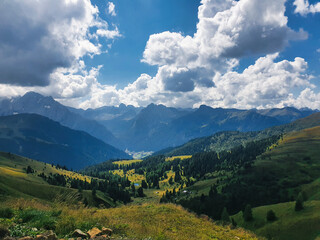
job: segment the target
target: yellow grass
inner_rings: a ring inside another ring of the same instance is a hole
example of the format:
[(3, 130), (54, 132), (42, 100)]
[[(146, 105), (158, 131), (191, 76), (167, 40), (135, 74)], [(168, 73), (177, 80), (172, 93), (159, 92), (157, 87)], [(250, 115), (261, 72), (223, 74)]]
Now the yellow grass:
[(48, 164), (38, 161), (15, 155), (9, 159), (7, 155), (5, 153), (1, 153), (0, 158), (0, 169), (1, 173), (13, 176), (20, 177), (26, 177), (27, 175), (24, 170), (28, 167), (26, 166), (31, 166), (32, 169), (36, 171), (37, 172), (33, 174), (29, 174), (30, 176), (35, 175), (37, 175), (42, 172), (47, 175), (52, 174), (58, 174), (63, 175), (69, 178), (75, 179), (79, 179), (85, 181), (85, 180), (90, 183), (91, 181), (91, 177), (70, 171), (69, 171), (62, 169), (58, 169), (50, 164)]
[(133, 160), (126, 160), (116, 161), (112, 163), (115, 164), (119, 166), (125, 165), (129, 165), (135, 163), (141, 162), (144, 160), (135, 159)]
[(27, 174), (20, 171), (16, 169), (8, 167), (1, 167), (0, 165), (0, 174), (11, 175), (9, 176), (20, 177), (26, 177), (27, 175)]
[(237, 229), (233, 230), (228, 227), (223, 227), (217, 225), (206, 217), (200, 218), (193, 214), (188, 212), (181, 207), (171, 204), (153, 204), (148, 203), (140, 205), (132, 205), (115, 208), (99, 210), (85, 209), (72, 210), (69, 208), (65, 208), (62, 214), (62, 217), (72, 217), (78, 221), (87, 221), (93, 218), (103, 226), (109, 227), (114, 230), (115, 236), (123, 235), (130, 238), (140, 239), (144, 239), (149, 237), (153, 239), (167, 239), (178, 240), (195, 239), (199, 240), (216, 239), (230, 240), (239, 239), (258, 239), (256, 236), (241, 229)]
[(175, 159), (180, 158), (182, 160), (189, 159), (193, 156), (191, 155), (185, 155), (181, 156), (176, 156), (168, 157), (167, 156), (166, 161), (173, 161)]
[[(129, 180), (130, 181), (133, 183), (141, 183), (143, 179), (144, 180), (145, 180), (145, 176), (143, 175), (135, 174), (135, 170), (133, 169), (128, 171), (127, 170), (126, 176)], [(124, 173), (122, 169), (117, 169), (119, 170), (113, 170), (112, 173), (121, 176), (119, 177), (124, 177)]]
[(139, 205), (128, 205), (115, 208), (104, 209), (86, 208), (82, 205), (66, 205), (63, 203), (52, 203), (48, 204), (34, 200), (17, 199), (5, 203), (5, 205), (18, 209), (22, 209), (33, 208), (45, 211), (56, 210), (61, 210), (62, 212), (56, 223), (56, 232), (67, 229), (70, 235), (76, 227), (84, 231), (87, 230), (85, 226), (108, 227), (113, 230), (113, 237), (116, 239), (151, 239), (184, 240), (189, 239), (200, 240), (257, 240), (262, 239), (247, 231), (240, 228), (232, 229), (228, 226), (220, 226), (205, 216), (200, 217), (187, 211), (180, 206), (172, 204), (164, 204), (146, 203)]
[(283, 143), (290, 142), (297, 142), (302, 141), (307, 138), (309, 141), (310, 139), (319, 140), (320, 138), (320, 128), (319, 126), (317, 127), (310, 128), (297, 132), (293, 132), (286, 135), (283, 140)]

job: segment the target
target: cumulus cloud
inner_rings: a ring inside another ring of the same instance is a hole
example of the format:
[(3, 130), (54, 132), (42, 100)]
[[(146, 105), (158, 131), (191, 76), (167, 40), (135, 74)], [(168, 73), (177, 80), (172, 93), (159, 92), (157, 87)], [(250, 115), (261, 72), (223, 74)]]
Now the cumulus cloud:
[(116, 16), (115, 8), (115, 4), (112, 2), (108, 2), (107, 8), (108, 6), (107, 10), (108, 14), (110, 14), (112, 16)]
[(197, 30), (194, 36), (185, 36), (181, 33), (167, 32), (151, 35), (146, 45), (142, 61), (151, 65), (155, 65), (159, 66), (159, 72), (163, 73), (165, 69), (170, 69), (170, 74), (163, 74), (162, 78), (166, 89), (173, 91), (193, 91), (195, 85), (203, 83), (204, 78), (207, 86), (211, 88), (215, 84), (211, 82), (216, 73), (223, 74), (231, 70), (238, 64), (238, 60), (242, 57), (247, 56), (275, 53), (281, 50), (287, 45), (289, 40), (302, 40), (307, 38), (307, 33), (302, 30), (296, 32), (287, 26), (288, 19), (285, 15), (285, 0), (273, 0), (269, 1), (251, 0), (231, 1), (202, 0), (198, 11), (199, 22), (197, 26)]
[(307, 0), (295, 0), (294, 3), (293, 3), (296, 8), (295, 11), (295, 13), (299, 13), (300, 15), (305, 16), (310, 13), (315, 14), (320, 12), (320, 2), (315, 4), (309, 4), (309, 1)]
[[(109, 30), (109, 25), (98, 17), (97, 9), (91, 5), (90, 21), (86, 21), (82, 34), (76, 36), (72, 45), (66, 44), (66, 54), (71, 48), (75, 50), (63, 57), (67, 64), (55, 64), (49, 72), (50, 86), (36, 87), (36, 91), (44, 94), (53, 96), (62, 103), (72, 106), (84, 108), (94, 108), (106, 105), (117, 105), (121, 103), (139, 106), (145, 106), (151, 103), (161, 104), (178, 107), (198, 107), (201, 103), (215, 107), (258, 108), (279, 107), (288, 106), (320, 108), (320, 95), (314, 92), (315, 87), (312, 83), (312, 76), (307, 74), (308, 63), (303, 59), (298, 57), (292, 60), (279, 60), (279, 52), (292, 40), (304, 40), (308, 35), (302, 30), (296, 32), (288, 27), (288, 20), (285, 14), (285, 0), (272, 0), (268, 1), (254, 0), (202, 0), (198, 13), (199, 20), (196, 33), (192, 36), (185, 36), (182, 32), (177, 33), (168, 31), (151, 35), (146, 45), (143, 55), (142, 62), (159, 67), (155, 77), (144, 73), (135, 81), (124, 88), (119, 90), (116, 86), (103, 85), (97, 81), (101, 66), (94, 67), (88, 70), (81, 57), (87, 54), (100, 54), (102, 48), (97, 39), (104, 37), (110, 39), (122, 36), (116, 26)], [(2, 80), (0, 87), (0, 96), (7, 91), (15, 96), (30, 90), (34, 90), (34, 87), (13, 87)], [(243, 56), (257, 56), (256, 62), (240, 73), (235, 70)], [(292, 92), (299, 92), (296, 98)], [(90, 32), (91, 27), (96, 30)], [(86, 4), (90, 2), (83, 0)]]
[[(50, 84), (50, 74), (59, 68), (69, 68), (82, 57), (86, 55), (94, 55), (101, 54), (102, 50), (102, 46), (97, 39), (97, 35), (107, 38), (113, 38), (119, 36), (118, 29), (110, 31), (108, 23), (99, 18), (99, 11), (97, 7), (93, 6), (89, 0), (57, 0), (53, 1), (49, 0), (35, 1), (10, 0), (1, 2), (0, 7), (0, 49), (0, 83), (7, 84), (25, 86), (45, 86)], [(97, 32), (93, 31), (97, 28)]]

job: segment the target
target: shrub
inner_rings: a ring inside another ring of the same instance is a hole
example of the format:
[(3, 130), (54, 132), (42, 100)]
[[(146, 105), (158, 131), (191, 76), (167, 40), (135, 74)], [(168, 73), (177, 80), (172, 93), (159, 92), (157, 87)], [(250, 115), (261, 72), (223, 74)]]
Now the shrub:
[(56, 217), (61, 213), (57, 212), (50, 212), (42, 211), (34, 209), (28, 209), (24, 210), (20, 210), (18, 214), (18, 218), (22, 220), (23, 223), (29, 223), (30, 226), (38, 228), (43, 228), (47, 230), (53, 230), (55, 229), (56, 221)]
[(10, 208), (0, 208), (0, 218), (12, 218), (14, 215), (14, 213), (12, 209)]
[(271, 221), (269, 222), (274, 221), (277, 219), (277, 218), (274, 211), (273, 210), (269, 210), (267, 213), (267, 217), (266, 215), (267, 221)]

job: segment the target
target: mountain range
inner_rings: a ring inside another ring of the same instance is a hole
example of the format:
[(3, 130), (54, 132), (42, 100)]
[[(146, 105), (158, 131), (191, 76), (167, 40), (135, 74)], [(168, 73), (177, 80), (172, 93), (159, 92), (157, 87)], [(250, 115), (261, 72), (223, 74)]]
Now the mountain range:
[(237, 146), (242, 145), (246, 145), (246, 143), (253, 141), (261, 140), (272, 136), (285, 134), (289, 132), (297, 131), (308, 128), (319, 126), (320, 122), (320, 113), (315, 113), (311, 115), (301, 119), (296, 120), (290, 123), (272, 127), (259, 131), (242, 132), (236, 131), (224, 131), (216, 133), (210, 136), (199, 138), (193, 139), (182, 145), (177, 147), (172, 147), (164, 149), (154, 153), (153, 155), (157, 155), (162, 154), (167, 156), (171, 156), (190, 155), (201, 152), (207, 152), (214, 151), (219, 152), (225, 150), (229, 150)]
[(71, 111), (65, 106), (56, 101), (51, 97), (46, 97), (34, 92), (27, 92), (24, 96), (11, 99), (5, 99), (0, 102), (0, 116), (7, 116), (16, 114), (27, 113), (32, 113), (44, 116), (50, 119), (58, 122), (62, 125), (71, 128), (71, 129), (84, 131), (97, 138), (109, 144), (113, 145), (118, 146), (119, 141), (115, 138), (113, 134), (101, 124), (96, 121), (91, 119), (85, 118), (78, 114)]
[(42, 116), (35, 114), (19, 114), (15, 115), (0, 117), (0, 150), (17, 154), (52, 164), (56, 164), (77, 170), (89, 165), (96, 164), (111, 159), (126, 159), (131, 157), (126, 153), (113, 147), (94, 137), (82, 131), (77, 131), (63, 126), (59, 123)]
[(34, 113), (45, 116), (63, 125), (76, 130), (82, 130), (99, 139), (118, 148), (137, 152), (142, 151), (156, 151), (170, 147), (176, 147), (196, 138), (208, 136), (221, 131), (238, 131), (242, 132), (255, 131), (259, 131), (270, 127), (288, 123), (316, 112), (309, 109), (297, 109), (290, 107), (278, 109), (268, 109), (260, 110), (254, 109), (248, 110), (213, 108), (203, 105), (195, 109), (181, 109), (152, 104), (144, 108), (121, 104), (117, 107), (110, 107), (106, 106), (101, 108), (84, 110), (67, 107), (57, 102), (51, 97), (46, 97), (34, 92), (28, 92), (24, 96), (11, 99), (5, 99), (0, 102), (0, 115), (5, 116), (20, 113)]

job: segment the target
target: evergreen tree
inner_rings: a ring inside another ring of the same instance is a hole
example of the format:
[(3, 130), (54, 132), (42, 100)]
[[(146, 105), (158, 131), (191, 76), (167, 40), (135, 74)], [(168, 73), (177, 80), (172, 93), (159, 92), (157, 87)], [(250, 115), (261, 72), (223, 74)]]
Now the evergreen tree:
[(26, 170), (27, 174), (32, 173), (35, 171), (31, 168), (32, 167), (28, 165)]
[(142, 188), (147, 189), (148, 187), (148, 186), (145, 180), (142, 180), (141, 185)]
[(243, 212), (243, 219), (246, 221), (251, 221), (253, 218), (251, 205), (249, 204), (247, 204)]
[(95, 197), (96, 197), (96, 189), (94, 187), (92, 190), (92, 196)]
[(176, 171), (175, 174), (174, 181), (177, 183), (181, 181), (181, 176), (179, 171)]
[(132, 183), (131, 188), (133, 195), (135, 195), (135, 191), (136, 191), (134, 183), (133, 185)]
[(277, 219), (274, 211), (273, 210), (269, 210), (267, 213), (267, 217), (266, 215), (267, 221), (271, 221), (269, 222), (274, 221)]
[(88, 202), (87, 198), (84, 198), (83, 202), (85, 206), (88, 206)]
[(203, 193), (200, 198), (200, 200), (202, 203), (205, 202), (206, 197), (205, 196)]
[(143, 188), (141, 187), (140, 188), (139, 187), (137, 191), (138, 197), (144, 197)]
[(235, 220), (233, 219), (235, 218), (231, 218), (231, 222), (233, 227), (237, 227), (237, 224)]
[(295, 204), (295, 211), (299, 211), (303, 209), (304, 208), (303, 203), (303, 196), (300, 192), (299, 194)]
[(230, 222), (230, 217), (227, 211), (226, 207), (224, 207), (222, 212), (221, 219), (223, 222), (228, 223)]

